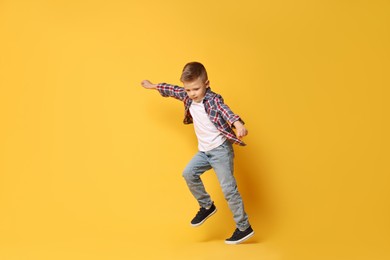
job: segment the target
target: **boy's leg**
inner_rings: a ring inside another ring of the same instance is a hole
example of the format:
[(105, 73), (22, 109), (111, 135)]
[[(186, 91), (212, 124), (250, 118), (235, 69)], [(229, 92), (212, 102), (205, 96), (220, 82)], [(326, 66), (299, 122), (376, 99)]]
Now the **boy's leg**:
[(198, 202), (201, 208), (209, 208), (213, 203), (209, 195), (206, 191), (203, 183), (200, 177), (201, 174), (210, 169), (211, 169), (211, 165), (209, 164), (207, 156), (204, 152), (198, 152), (187, 165), (183, 172), (183, 176), (186, 182), (189, 189)]
[(191, 221), (191, 226), (196, 227), (204, 223), (208, 218), (214, 214), (217, 210), (211, 199), (209, 195), (206, 191), (202, 181), (200, 175), (211, 168), (206, 155), (202, 152), (198, 152), (190, 162), (185, 169), (183, 173), (183, 177), (184, 177), (190, 190), (193, 195), (197, 200), (200, 206), (200, 210), (198, 211), (196, 215)]
[(250, 226), (246, 212), (244, 210), (244, 205), (240, 194), (237, 188), (236, 181), (233, 174), (234, 170), (234, 153), (233, 148), (230, 142), (226, 141), (225, 143), (218, 147), (208, 152), (210, 163), (212, 167), (216, 173), (219, 181), (226, 200), (227, 200), (229, 207), (233, 214), (234, 219), (236, 223), (237, 228), (242, 231), (247, 229)]

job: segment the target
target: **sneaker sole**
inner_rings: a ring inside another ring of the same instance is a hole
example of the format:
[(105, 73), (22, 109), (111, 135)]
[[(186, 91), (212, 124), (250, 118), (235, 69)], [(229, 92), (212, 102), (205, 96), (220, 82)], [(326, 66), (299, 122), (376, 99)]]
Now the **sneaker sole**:
[(247, 240), (253, 236), (254, 235), (254, 231), (252, 231), (252, 232), (243, 238), (239, 240), (235, 241), (225, 241), (226, 244), (233, 245), (239, 244)]
[(206, 220), (217, 212), (217, 208), (215, 208), (215, 210), (208, 215), (204, 220), (196, 224), (192, 224), (191, 222), (191, 225), (192, 227), (196, 227), (202, 225)]

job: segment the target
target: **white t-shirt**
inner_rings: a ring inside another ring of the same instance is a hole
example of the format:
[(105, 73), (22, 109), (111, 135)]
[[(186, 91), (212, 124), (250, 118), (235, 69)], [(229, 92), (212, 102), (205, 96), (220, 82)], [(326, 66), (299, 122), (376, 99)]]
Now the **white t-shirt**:
[(198, 103), (193, 101), (189, 109), (193, 120), (195, 132), (198, 139), (198, 147), (199, 151), (209, 151), (221, 145), (227, 139), (223, 135), (215, 126), (211, 121), (206, 113), (204, 105), (203, 100)]

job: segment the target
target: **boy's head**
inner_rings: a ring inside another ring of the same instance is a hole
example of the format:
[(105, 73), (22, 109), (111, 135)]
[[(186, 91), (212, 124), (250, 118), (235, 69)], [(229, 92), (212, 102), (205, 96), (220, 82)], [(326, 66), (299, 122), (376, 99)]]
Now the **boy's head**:
[(205, 95), (207, 88), (209, 88), (209, 82), (206, 70), (202, 64), (198, 62), (190, 62), (184, 66), (180, 80), (182, 81), (185, 89), (189, 97), (196, 102), (201, 102)]
[(208, 80), (208, 78), (207, 73), (205, 68), (201, 63), (197, 62), (192, 62), (188, 63), (184, 66), (180, 80), (184, 83), (187, 82), (191, 82), (196, 80), (199, 78), (201, 78), (203, 82), (207, 82)]

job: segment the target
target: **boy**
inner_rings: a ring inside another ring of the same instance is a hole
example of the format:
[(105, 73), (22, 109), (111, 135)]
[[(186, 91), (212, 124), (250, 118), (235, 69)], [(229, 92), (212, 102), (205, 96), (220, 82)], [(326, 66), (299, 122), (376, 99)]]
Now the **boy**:
[[(220, 95), (211, 91), (210, 85), (205, 67), (200, 62), (191, 62), (185, 65), (180, 79), (185, 88), (164, 83), (154, 84), (147, 80), (142, 81), (141, 85), (147, 89), (157, 89), (162, 96), (175, 98), (184, 102), (185, 108), (185, 115), (184, 124), (189, 124), (194, 123), (194, 127), (198, 142), (198, 147), (199, 151), (188, 164), (183, 172), (183, 176), (187, 184), (189, 189), (200, 205), (200, 209), (190, 224), (195, 227), (201, 225), (207, 219), (215, 213), (217, 209), (206, 190), (200, 177), (204, 172), (213, 168), (217, 176), (226, 200), (233, 215), (237, 227), (232, 236), (224, 241), (228, 244), (238, 244), (248, 239), (255, 234), (249, 223), (247, 215), (244, 210), (243, 202), (240, 194), (237, 189), (236, 181), (233, 175), (233, 162), (234, 154), (232, 143), (240, 145), (246, 145), (240, 139), (248, 133), (241, 118), (232, 112), (228, 106), (224, 104), (223, 99)], [(237, 136), (232, 129), (233, 126), (236, 130)]]

